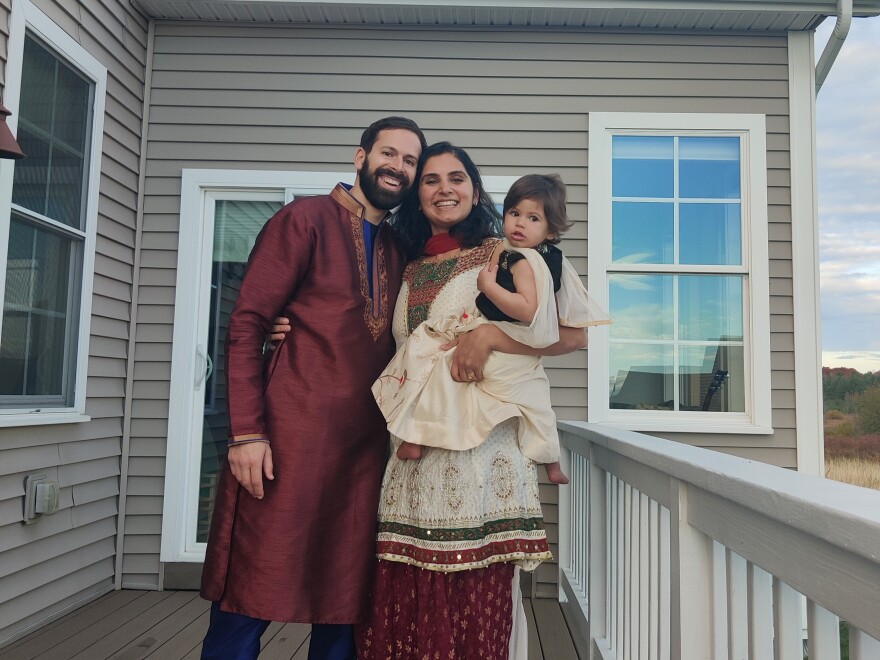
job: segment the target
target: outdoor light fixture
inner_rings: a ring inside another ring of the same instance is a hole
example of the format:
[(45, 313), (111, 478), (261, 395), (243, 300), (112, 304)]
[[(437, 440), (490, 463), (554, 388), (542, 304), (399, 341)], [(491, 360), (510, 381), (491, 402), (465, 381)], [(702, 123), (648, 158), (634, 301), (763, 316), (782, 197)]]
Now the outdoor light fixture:
[(0, 102), (0, 158), (9, 159), (20, 159), (25, 157), (10, 129), (6, 122), (6, 118), (12, 113)]

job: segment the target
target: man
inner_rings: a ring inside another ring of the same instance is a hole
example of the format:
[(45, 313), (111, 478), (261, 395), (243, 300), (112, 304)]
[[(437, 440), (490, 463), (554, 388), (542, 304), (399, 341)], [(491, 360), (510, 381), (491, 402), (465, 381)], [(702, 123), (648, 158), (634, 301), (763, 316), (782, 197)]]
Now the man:
[[(203, 572), (201, 595), (214, 603), (201, 658), (252, 659), (259, 654), (259, 639), (270, 620), (313, 623), (309, 658), (355, 658), (351, 624), (364, 619), (368, 610), (379, 490), (387, 443), (385, 422), (371, 394), (370, 386), (395, 351), (389, 327), (404, 264), (384, 219), (411, 187), (425, 139), (419, 127), (408, 118), (386, 117), (365, 129), (353, 160), (358, 174), (351, 189), (340, 183), (329, 195), (302, 199), (289, 204), (269, 220), (256, 241), (229, 326), (226, 346), (230, 426), (228, 464), (221, 476)], [(275, 350), (265, 367), (260, 350), (273, 318), (280, 315), (292, 320), (293, 331)]]

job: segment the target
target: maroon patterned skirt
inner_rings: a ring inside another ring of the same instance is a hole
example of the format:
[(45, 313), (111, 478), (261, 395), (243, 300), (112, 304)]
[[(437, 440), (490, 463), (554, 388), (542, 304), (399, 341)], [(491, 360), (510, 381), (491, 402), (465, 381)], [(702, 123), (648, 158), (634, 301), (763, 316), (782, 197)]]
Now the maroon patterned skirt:
[(511, 588), (514, 572), (514, 563), (494, 563), (485, 568), (452, 572), (433, 571), (403, 563), (380, 560), (377, 567), (371, 619), (356, 628), (358, 660), (465, 660), (469, 658), (484, 660), (507, 660), (513, 616)]

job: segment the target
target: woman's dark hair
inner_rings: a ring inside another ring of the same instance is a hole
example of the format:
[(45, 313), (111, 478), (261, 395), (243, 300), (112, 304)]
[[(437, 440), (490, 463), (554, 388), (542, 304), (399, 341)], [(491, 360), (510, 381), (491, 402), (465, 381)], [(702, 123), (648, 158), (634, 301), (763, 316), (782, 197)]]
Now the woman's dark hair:
[(421, 211), (418, 192), (424, 168), (430, 158), (443, 154), (450, 154), (462, 163), (473, 185), (475, 194), (479, 195), (479, 201), (473, 208), (467, 218), (451, 228), (449, 233), (460, 239), (463, 248), (477, 247), (485, 238), (500, 235), (501, 217), (490, 195), (485, 191), (479, 171), (466, 151), (447, 142), (438, 142), (428, 147), (422, 153), (412, 187), (405, 197), (397, 213), (390, 222), (408, 262), (421, 256), (425, 245), (431, 234), (430, 224)]
[(504, 213), (522, 201), (527, 199), (541, 202), (549, 230), (555, 235), (553, 239), (548, 238), (545, 242), (550, 243), (559, 243), (562, 234), (570, 228), (573, 224), (566, 215), (566, 188), (558, 174), (545, 175), (537, 174), (530, 174), (519, 178), (510, 188), (504, 200), (503, 207)]

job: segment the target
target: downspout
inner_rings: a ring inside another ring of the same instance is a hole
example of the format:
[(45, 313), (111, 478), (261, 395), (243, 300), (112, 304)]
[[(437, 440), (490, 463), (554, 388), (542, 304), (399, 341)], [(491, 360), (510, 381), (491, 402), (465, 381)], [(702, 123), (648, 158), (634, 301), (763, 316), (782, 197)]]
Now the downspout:
[(815, 74), (816, 80), (815, 86), (818, 93), (841, 49), (851, 27), (853, 10), (853, 0), (838, 0), (838, 11), (837, 20), (831, 36), (825, 47), (817, 65)]
[[(140, 271), (144, 214), (144, 194), (149, 113), (151, 104), (151, 94), (155, 33), (155, 20), (149, 17), (147, 41), (143, 111), (141, 130), (137, 197), (136, 202), (136, 227), (134, 251), (130, 315), (130, 327), (127, 357), (120, 473), (120, 483), (117, 518), (114, 582), (114, 589), (121, 590), (122, 586), (127, 489), (129, 472), (135, 356)], [(161, 591), (162, 583), (160, 574), (159, 588)]]

